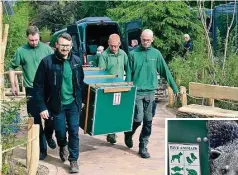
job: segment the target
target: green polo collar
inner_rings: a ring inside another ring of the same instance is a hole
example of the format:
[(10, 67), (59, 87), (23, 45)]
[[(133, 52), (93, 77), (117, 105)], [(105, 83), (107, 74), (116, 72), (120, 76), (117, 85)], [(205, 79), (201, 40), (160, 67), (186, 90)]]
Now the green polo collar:
[(151, 46), (147, 48), (143, 47), (140, 43), (140, 48), (139, 46), (140, 50), (146, 51), (147, 50), (151, 50), (152, 48), (152, 46)]
[(122, 54), (122, 52), (120, 48), (116, 54), (115, 54), (112, 52), (111, 52), (110, 48), (107, 48), (106, 51), (108, 54), (108, 55), (113, 56), (118, 56)]

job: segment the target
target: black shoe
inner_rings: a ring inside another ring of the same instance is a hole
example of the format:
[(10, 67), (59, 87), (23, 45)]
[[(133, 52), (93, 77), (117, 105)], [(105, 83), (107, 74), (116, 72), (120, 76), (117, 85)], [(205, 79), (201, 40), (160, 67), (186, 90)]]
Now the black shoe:
[(143, 158), (150, 158), (150, 154), (148, 153), (147, 148), (139, 148), (139, 155)]
[(77, 162), (78, 161), (71, 161), (70, 164), (70, 171), (68, 172), (73, 173), (78, 173), (79, 171), (79, 166)]
[(132, 136), (128, 134), (125, 134), (124, 140), (125, 144), (128, 148), (132, 148), (133, 147), (133, 143)]
[(115, 144), (116, 142), (116, 135), (114, 134), (108, 134), (107, 137), (107, 142), (112, 143), (110, 144)]
[(44, 160), (47, 156), (47, 152), (40, 152), (39, 160), (40, 158), (40, 160)]
[(46, 139), (49, 147), (52, 149), (55, 149), (56, 147), (56, 143), (51, 137), (50, 139)]
[(59, 155), (62, 161), (65, 162), (67, 160), (68, 156), (69, 152), (68, 154), (67, 146), (63, 146), (65, 147), (60, 147), (59, 151)]

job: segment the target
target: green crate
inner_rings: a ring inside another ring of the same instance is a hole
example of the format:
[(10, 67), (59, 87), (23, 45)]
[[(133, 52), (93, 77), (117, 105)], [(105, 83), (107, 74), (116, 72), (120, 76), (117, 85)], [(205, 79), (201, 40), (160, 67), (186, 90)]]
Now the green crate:
[(124, 82), (124, 80), (114, 76), (109, 77), (109, 74), (104, 71), (94, 70), (96, 71), (85, 71), (86, 78), (84, 81), (84, 90), (85, 94), (84, 103), (80, 117), (80, 126), (84, 131), (90, 135), (98, 135), (121, 132), (131, 131), (133, 122), (135, 102), (136, 92), (136, 87), (128, 83)]

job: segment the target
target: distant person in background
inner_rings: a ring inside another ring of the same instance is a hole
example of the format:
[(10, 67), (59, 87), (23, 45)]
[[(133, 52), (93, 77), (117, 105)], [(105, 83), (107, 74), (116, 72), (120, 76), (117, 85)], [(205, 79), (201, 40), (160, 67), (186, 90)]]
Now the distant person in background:
[(132, 40), (131, 41), (131, 45), (133, 48), (138, 46), (138, 40), (134, 39)]
[(131, 46), (129, 46), (129, 51), (131, 51), (136, 48), (138, 47), (138, 40), (134, 39), (132, 40), (131, 41)]
[(98, 46), (97, 51), (97, 55), (99, 53), (100, 54), (104, 51), (104, 47), (102, 46)]
[(100, 56), (104, 50), (104, 47), (102, 46), (98, 46), (96, 56), (96, 64), (98, 67), (99, 59)]
[(192, 42), (189, 35), (187, 34), (185, 34), (184, 37), (184, 42), (185, 40), (184, 45), (183, 56), (185, 56), (188, 51), (191, 52), (193, 48), (192, 43)]

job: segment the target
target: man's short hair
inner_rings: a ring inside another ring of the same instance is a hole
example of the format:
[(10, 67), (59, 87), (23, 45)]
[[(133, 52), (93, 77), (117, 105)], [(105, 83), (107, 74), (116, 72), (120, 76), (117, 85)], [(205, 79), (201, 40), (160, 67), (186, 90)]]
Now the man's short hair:
[(60, 34), (57, 39), (57, 43), (59, 39), (59, 38), (63, 38), (69, 41), (72, 41), (72, 39), (71, 35), (65, 32), (61, 34)]
[(38, 28), (35, 26), (29, 26), (26, 31), (26, 36), (38, 34), (40, 33)]
[(184, 39), (185, 37), (190, 39), (190, 36), (188, 34), (184, 34)]
[(141, 35), (145, 33), (148, 34), (153, 37), (154, 35), (153, 31), (150, 29), (146, 29), (144, 30), (143, 30)]
[(97, 51), (100, 50), (104, 50), (104, 47), (102, 46), (98, 46)]

